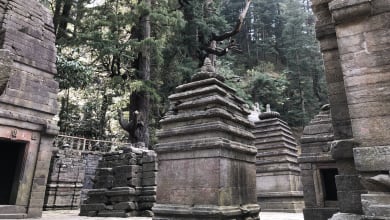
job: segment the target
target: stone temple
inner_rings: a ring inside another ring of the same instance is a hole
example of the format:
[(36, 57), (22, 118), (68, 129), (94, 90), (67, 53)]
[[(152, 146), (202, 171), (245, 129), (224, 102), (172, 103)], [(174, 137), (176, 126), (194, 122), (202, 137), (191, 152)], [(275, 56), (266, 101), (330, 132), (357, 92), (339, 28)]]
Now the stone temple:
[[(40, 217), (43, 209), (55, 209), (61, 206), (72, 209), (82, 201), (81, 184), (90, 185), (95, 180), (94, 188), (85, 193), (86, 199), (80, 214), (91, 216), (132, 216), (143, 213), (151, 216), (153, 210), (155, 220), (176, 219), (259, 219), (259, 209), (296, 212), (303, 208), (304, 220), (390, 220), (390, 0), (311, 0), (313, 11), (317, 18), (316, 31), (323, 55), (326, 79), (329, 92), (329, 105), (323, 106), (320, 113), (305, 127), (301, 140), (301, 155), (286, 123), (275, 117), (276, 113), (268, 111), (254, 124), (247, 119), (250, 112), (244, 107), (244, 101), (238, 98), (234, 90), (226, 85), (208, 60), (191, 82), (177, 87), (176, 93), (170, 96), (171, 109), (161, 122), (162, 128), (158, 133), (159, 141), (156, 147), (156, 153), (130, 148), (122, 152), (110, 152), (92, 158), (100, 158), (99, 163), (93, 160), (95, 174), (89, 170), (88, 159), (77, 157), (78, 153), (70, 152), (75, 158), (67, 158), (66, 153), (52, 153), (53, 140), (59, 131), (53, 118), (57, 111), (57, 99), (58, 83), (54, 80), (56, 52), (52, 18), (49, 11), (36, 0), (0, 0), (0, 174), (0, 219)], [(76, 161), (72, 165), (79, 168), (75, 176), (71, 168), (62, 170), (62, 165), (70, 161)], [(52, 156), (64, 156), (53, 161), (54, 167), (49, 168)], [(279, 180), (289, 182), (288, 186), (277, 186)], [(61, 183), (73, 179), (74, 187)], [(59, 197), (58, 191), (66, 188)]]
[[(330, 106), (331, 122), (333, 129), (334, 140), (329, 143), (320, 143), (320, 139), (316, 141), (318, 147), (313, 146), (313, 151), (323, 148), (325, 161), (311, 160), (317, 164), (321, 163), (329, 165), (323, 167), (319, 182), (326, 182), (325, 193), (328, 189), (332, 196), (325, 200), (326, 211), (322, 209), (313, 212), (313, 208), (318, 209), (321, 204), (321, 194), (315, 196), (320, 199), (315, 201), (305, 195), (306, 208), (304, 212), (306, 220), (319, 219), (327, 219), (334, 212), (339, 211), (330, 219), (334, 220), (355, 219), (390, 219), (390, 131), (390, 21), (390, 0), (312, 0), (312, 8), (317, 17), (316, 30), (324, 60), (326, 79), (328, 85)], [(302, 155), (301, 162), (303, 167), (308, 168), (306, 172), (314, 172), (313, 164), (306, 155)], [(304, 190), (313, 189), (320, 193), (325, 191), (316, 190), (321, 186), (314, 186), (308, 181), (303, 181)], [(326, 204), (326, 200), (336, 201), (334, 189), (331, 184), (335, 184), (337, 192), (337, 201), (334, 205)], [(314, 129), (308, 128), (306, 134), (313, 133)], [(326, 193), (325, 198), (330, 195)]]
[(1, 83), (0, 110), (0, 171), (1, 175), (0, 182), (0, 218), (11, 218), (40, 217), (42, 212), (46, 183), (52, 152), (52, 141), (58, 130), (56, 124), (52, 119), (57, 112), (57, 99), (58, 83), (52, 78), (56, 71), (55, 63), (56, 59), (55, 36), (53, 32), (52, 18), (49, 11), (37, 1), (17, 0), (0, 0), (0, 24), (1, 28), (0, 37), (0, 79)]

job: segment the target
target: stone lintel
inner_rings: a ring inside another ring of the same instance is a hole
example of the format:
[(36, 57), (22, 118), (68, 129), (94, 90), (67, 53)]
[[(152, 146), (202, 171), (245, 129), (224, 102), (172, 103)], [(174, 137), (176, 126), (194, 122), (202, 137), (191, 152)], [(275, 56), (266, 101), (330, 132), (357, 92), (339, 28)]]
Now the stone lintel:
[(261, 192), (257, 193), (257, 197), (268, 198), (270, 197), (275, 198), (292, 197), (303, 197), (303, 191), (287, 191), (283, 192)]
[(359, 17), (362, 17), (371, 15), (371, 0), (352, 0), (348, 1), (342, 0), (335, 0), (330, 3), (329, 4), (329, 8), (332, 13), (333, 20), (337, 23), (339, 23), (347, 21), (355, 20)]
[(354, 148), (353, 150), (355, 165), (357, 170), (362, 171), (368, 171), (366, 172), (375, 171), (388, 170), (390, 167), (390, 146), (375, 146), (373, 147), (362, 147)]
[(243, 215), (250, 217), (258, 214), (260, 210), (260, 206), (257, 204), (251, 204), (239, 206), (226, 206), (204, 205), (197, 205), (191, 206), (187, 205), (167, 204), (156, 204), (152, 209), (157, 217), (154, 217), (153, 220), (184, 219), (220, 219), (240, 217), (240, 220)]

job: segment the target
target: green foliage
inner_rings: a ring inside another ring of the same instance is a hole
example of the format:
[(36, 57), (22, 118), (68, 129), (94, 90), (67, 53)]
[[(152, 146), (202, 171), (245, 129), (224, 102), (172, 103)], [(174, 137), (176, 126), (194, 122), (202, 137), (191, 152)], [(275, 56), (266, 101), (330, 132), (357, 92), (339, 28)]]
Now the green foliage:
[[(245, 4), (246, 0), (207, 0), (193, 1), (179, 10), (178, 0), (163, 0), (153, 1), (150, 8), (144, 1), (126, 0), (106, 0), (97, 5), (89, 0), (52, 0), (51, 4), (54, 12), (59, 53), (57, 61), (59, 87), (64, 90), (60, 115), (60, 125), (62, 130), (77, 135), (99, 138), (123, 137), (118, 128), (116, 110), (126, 109), (133, 100), (132, 94), (147, 94), (151, 101), (149, 116), (152, 143), (156, 139), (153, 133), (159, 126), (158, 122), (169, 107), (168, 96), (173, 93), (176, 86), (189, 81), (206, 56), (205, 47), (209, 46), (212, 35), (216, 35), (231, 31), (236, 24), (238, 15)], [(314, 34), (314, 19), (307, 0), (253, 0), (241, 32), (232, 38), (239, 46), (239, 50), (217, 59), (217, 71), (227, 79), (227, 84), (236, 90), (239, 96), (251, 104), (258, 102), (263, 105), (270, 104), (273, 110), (279, 111), (284, 119), (294, 126), (303, 126), (318, 110), (321, 104), (326, 103), (326, 90), (323, 77), (321, 56)], [(143, 78), (138, 62), (142, 54), (150, 54), (150, 79)], [(150, 15), (151, 36), (143, 39), (140, 33), (142, 26), (141, 18), (146, 15)], [(227, 43), (221, 43), (217, 47), (224, 47)]]
[(59, 54), (56, 61), (57, 69), (57, 73), (54, 78), (59, 82), (59, 87), (61, 90), (70, 89), (68, 88), (80, 89), (85, 88), (91, 81), (92, 74), (91, 69), (86, 66), (79, 61), (69, 59)]

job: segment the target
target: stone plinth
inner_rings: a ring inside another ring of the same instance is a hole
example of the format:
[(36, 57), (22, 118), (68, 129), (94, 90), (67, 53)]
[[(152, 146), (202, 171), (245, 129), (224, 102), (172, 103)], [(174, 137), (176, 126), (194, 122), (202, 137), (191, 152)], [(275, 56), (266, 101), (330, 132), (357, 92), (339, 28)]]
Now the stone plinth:
[(287, 123), (279, 118), (279, 113), (273, 112), (266, 112), (259, 115), (260, 121), (255, 122), (255, 128), (253, 132), (255, 139), (255, 145), (257, 149), (256, 164), (256, 175), (257, 185), (256, 190), (258, 202), (263, 211), (278, 212), (301, 212), (304, 206), (303, 201), (303, 196), (300, 170), (298, 164), (297, 145), (290, 128)]
[(0, 135), (1, 142), (0, 153), (0, 172), (2, 176), (0, 183), (0, 218), (9, 218), (41, 217), (47, 179), (52, 151), (52, 143), (54, 136), (59, 132), (56, 123), (52, 119), (57, 112), (57, 99), (58, 85), (53, 76), (56, 72), (56, 57), (55, 38), (52, 20), (49, 10), (42, 6), (38, 1), (26, 0), (0, 0), (0, 25), (1, 29), (0, 40)]
[(218, 76), (210, 65), (205, 65), (200, 72), (194, 78), (193, 82), (176, 87), (177, 94), (170, 95), (171, 109), (161, 122), (162, 128), (158, 133), (159, 143), (156, 147), (158, 158), (159, 171), (157, 177), (157, 201), (153, 209), (155, 215), (154, 220), (171, 219), (245, 219), (250, 218), (258, 220), (259, 207), (256, 200), (256, 182), (255, 157), (257, 150), (252, 144), (254, 138), (251, 131), (253, 125), (247, 120), (248, 111), (243, 108), (244, 102), (235, 95), (235, 91), (220, 81)]
[(335, 178), (338, 173), (338, 168), (335, 161), (331, 156), (330, 150), (331, 144), (334, 139), (333, 127), (331, 121), (329, 106), (324, 106), (319, 114), (304, 128), (303, 135), (301, 139), (301, 154), (298, 159), (301, 169), (305, 206), (303, 211), (305, 220), (326, 220), (339, 210)]

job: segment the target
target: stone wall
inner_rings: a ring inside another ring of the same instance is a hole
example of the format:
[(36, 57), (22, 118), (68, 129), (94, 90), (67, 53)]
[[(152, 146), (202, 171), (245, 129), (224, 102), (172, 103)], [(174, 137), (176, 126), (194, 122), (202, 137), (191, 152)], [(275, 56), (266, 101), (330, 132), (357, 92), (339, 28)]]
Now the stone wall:
[(93, 187), (95, 176), (96, 170), (102, 157), (102, 153), (100, 152), (86, 151), (87, 152), (82, 152), (82, 157), (84, 158), (85, 162), (85, 172), (84, 176), (85, 176), (83, 184), (83, 187), (81, 191), (81, 198), (80, 200), (82, 204), (87, 198), (87, 194), (90, 189), (93, 189)]
[(82, 158), (82, 153), (79, 151), (75, 151), (68, 148), (58, 150), (52, 157), (50, 168), (49, 175), (47, 182), (46, 192), (45, 197), (44, 210), (52, 210), (75, 209), (79, 209), (81, 189), (82, 191), (85, 176), (86, 164), (86, 160)]
[[(8, 143), (10, 148), (16, 149), (20, 143), (24, 143), (21, 150), (22, 158), (13, 162), (17, 162), (16, 166), (15, 180), (10, 198), (0, 204), (0, 218), (14, 218), (35, 217), (41, 216), (46, 185), (46, 181), (49, 168), (52, 150), (52, 141), (58, 130), (55, 123), (52, 119), (57, 112), (57, 100), (58, 84), (53, 77), (56, 72), (55, 62), (56, 58), (55, 38), (52, 20), (49, 10), (42, 6), (37, 0), (0, 0), (0, 46), (1, 50), (0, 55), (1, 78), (0, 87), (1, 91), (0, 102), (0, 139)], [(8, 181), (5, 177), (0, 181)], [(6, 209), (1, 207), (7, 205)]]
[(157, 173), (156, 154), (152, 151), (130, 147), (126, 147), (119, 151), (104, 153), (100, 161), (93, 181), (94, 183), (93, 189), (87, 192), (87, 198), (81, 206), (80, 215), (85, 216), (114, 217), (120, 217), (139, 216), (141, 215), (148, 216), (152, 215), (151, 209), (156, 201), (156, 171)]
[[(335, 159), (340, 172), (336, 177), (336, 181), (339, 199), (339, 206), (341, 213), (334, 217), (334, 219), (348, 218), (353, 219), (384, 219), (390, 217), (390, 196), (388, 195), (390, 178), (389, 171), (390, 134), (387, 130), (390, 126), (390, 101), (389, 97), (390, 91), (389, 59), (390, 51), (389, 23), (390, 11), (390, 0), (336, 0), (330, 1), (312, 0), (313, 10), (318, 19), (316, 27), (317, 34), (324, 56), (332, 112), (332, 123), (335, 130), (335, 139), (330, 149), (332, 157)], [(346, 134), (350, 132), (348, 136), (339, 136), (337, 131), (340, 123), (333, 116), (341, 112), (348, 113), (343, 115), (350, 121), (350, 126), (344, 129)], [(332, 101), (332, 94), (338, 91), (343, 91), (341, 95), (336, 96), (346, 100), (340, 106)], [(337, 76), (339, 84), (332, 84), (332, 71), (337, 64)], [(351, 188), (351, 183), (356, 183)]]

